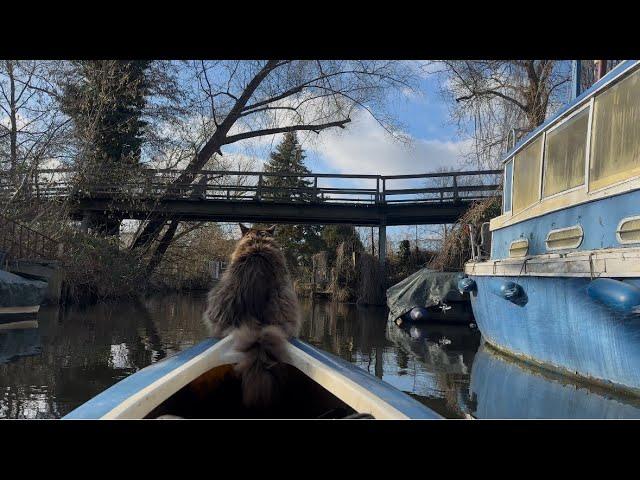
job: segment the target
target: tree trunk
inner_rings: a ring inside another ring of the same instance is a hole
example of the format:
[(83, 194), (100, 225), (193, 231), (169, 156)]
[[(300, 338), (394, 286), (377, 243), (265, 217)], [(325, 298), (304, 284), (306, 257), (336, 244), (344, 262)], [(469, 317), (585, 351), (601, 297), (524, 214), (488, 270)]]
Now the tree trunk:
[(146, 270), (147, 277), (152, 274), (159, 264), (167, 250), (176, 232), (177, 228), (180, 223), (178, 219), (173, 219), (165, 233), (161, 239), (148, 264)]
[[(260, 70), (248, 84), (222, 123), (218, 127), (210, 139), (187, 166), (184, 171), (172, 184), (189, 184), (195, 179), (195, 172), (202, 169), (206, 163), (225, 143), (228, 133), (240, 116), (243, 109), (260, 84), (277, 65), (277, 60), (269, 60), (265, 66)], [(130, 246), (132, 250), (148, 246), (155, 239), (159, 236), (166, 219), (156, 216), (152, 216), (141, 233)], [(165, 234), (160, 244), (153, 255), (152, 260), (159, 254), (158, 264), (175, 233), (176, 224), (172, 233), (170, 228)], [(161, 252), (162, 244), (166, 239), (167, 244)], [(172, 220), (172, 227), (176, 221)]]
[(6, 60), (6, 66), (10, 84), (10, 119), (9, 117), (10, 123), (10, 177), (16, 187), (19, 185), (18, 170), (17, 134), (17, 120), (16, 101), (15, 96), (16, 92), (13, 65), (12, 61)]

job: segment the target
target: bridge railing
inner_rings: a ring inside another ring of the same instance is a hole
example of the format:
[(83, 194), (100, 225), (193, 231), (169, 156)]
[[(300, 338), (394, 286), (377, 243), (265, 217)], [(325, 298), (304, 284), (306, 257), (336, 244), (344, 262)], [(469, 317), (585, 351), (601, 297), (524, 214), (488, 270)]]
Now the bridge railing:
[(45, 259), (52, 260), (58, 258), (62, 252), (62, 245), (55, 240), (6, 216), (0, 214), (0, 251), (4, 252), (7, 258), (14, 259)]
[(477, 200), (500, 194), (502, 170), (492, 170), (382, 176), (378, 175), (251, 172), (202, 170), (191, 173), (191, 181), (177, 182), (185, 171), (169, 169), (147, 169), (135, 171), (116, 182), (100, 180), (93, 182), (85, 178), (81, 182), (71, 169), (50, 169), (38, 171), (38, 189), (31, 194), (44, 198), (69, 196), (102, 198), (117, 197), (128, 199), (145, 198), (165, 198), (202, 200), (304, 203), (389, 204), (416, 203), (438, 203)]
[(443, 172), (424, 174), (382, 176), (382, 190), (385, 203), (430, 203), (480, 200), (492, 196), (500, 195), (501, 191), (502, 170), (475, 170), (477, 171)]

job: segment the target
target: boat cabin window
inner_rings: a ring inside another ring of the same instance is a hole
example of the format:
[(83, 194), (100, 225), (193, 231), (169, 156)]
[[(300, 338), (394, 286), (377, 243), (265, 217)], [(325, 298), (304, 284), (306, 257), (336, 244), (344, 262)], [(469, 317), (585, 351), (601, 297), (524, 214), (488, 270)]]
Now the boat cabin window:
[(595, 98), (591, 144), (591, 155), (589, 175), (589, 189), (593, 190), (602, 188), (640, 174), (640, 71), (636, 71)]
[(540, 179), (542, 155), (542, 135), (538, 137), (517, 153), (514, 159), (513, 184), (513, 210), (516, 214), (539, 200), (540, 188)]
[(584, 184), (587, 136), (589, 116), (589, 108), (585, 108), (556, 128), (547, 132), (545, 142), (543, 185), (543, 197), (547, 197)]
[(512, 190), (513, 168), (513, 161), (512, 159), (506, 163), (505, 168), (505, 173), (503, 193), (503, 213), (511, 212), (512, 206)]

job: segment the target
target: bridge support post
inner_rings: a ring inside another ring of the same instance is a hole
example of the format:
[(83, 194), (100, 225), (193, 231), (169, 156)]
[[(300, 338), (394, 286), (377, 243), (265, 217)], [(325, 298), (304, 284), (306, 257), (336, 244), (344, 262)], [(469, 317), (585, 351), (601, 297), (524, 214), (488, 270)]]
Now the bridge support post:
[(381, 224), (378, 229), (378, 238), (379, 236), (378, 243), (379, 243), (378, 248), (379, 260), (380, 266), (384, 268), (386, 261), (386, 225)]
[(80, 231), (85, 234), (89, 233), (88, 232), (90, 220), (90, 212), (89, 212), (84, 211), (83, 214), (81, 223), (80, 227)]

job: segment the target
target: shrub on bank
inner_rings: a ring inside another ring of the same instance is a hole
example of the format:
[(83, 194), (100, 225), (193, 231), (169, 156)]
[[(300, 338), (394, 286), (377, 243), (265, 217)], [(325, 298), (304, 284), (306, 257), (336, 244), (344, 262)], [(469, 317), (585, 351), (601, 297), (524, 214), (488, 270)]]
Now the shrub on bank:
[(107, 238), (84, 234), (76, 231), (71, 231), (63, 238), (64, 250), (62, 261), (65, 272), (65, 278), (63, 296), (64, 303), (89, 303), (110, 298), (135, 297), (144, 292), (146, 284), (144, 264), (139, 257), (127, 250), (120, 249), (118, 238)]
[(471, 252), (469, 236), (467, 225), (470, 224), (474, 225), (478, 231), (483, 222), (487, 222), (500, 214), (501, 200), (499, 197), (493, 197), (474, 203), (458, 221), (450, 232), (445, 238), (441, 249), (429, 264), (429, 267), (439, 271), (459, 271), (463, 269), (464, 263), (471, 258)]

